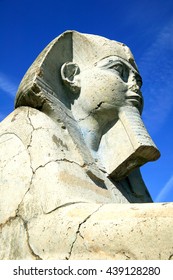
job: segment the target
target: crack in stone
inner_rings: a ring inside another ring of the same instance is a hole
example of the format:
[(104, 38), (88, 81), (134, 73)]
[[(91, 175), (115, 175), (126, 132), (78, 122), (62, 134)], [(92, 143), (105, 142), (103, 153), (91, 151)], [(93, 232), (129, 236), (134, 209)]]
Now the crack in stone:
[(15, 216), (7, 218), (9, 219), (4, 222), (6, 223), (0, 224), (0, 227), (1, 231), (3, 227), (9, 224), (14, 221), (14, 220), (18, 218), (19, 220), (20, 218), (23, 223), (24, 228), (26, 232), (27, 240), (26, 239), (28, 247), (30, 252), (34, 257), (37, 260), (42, 260), (33, 250), (29, 242), (29, 236), (27, 223), (29, 223), (23, 219), (23, 217), (16, 212)]
[(87, 165), (85, 163), (81, 165), (78, 163), (74, 161), (69, 160), (65, 158), (61, 159), (55, 160), (55, 162), (59, 162), (63, 161), (64, 162), (73, 163), (81, 167), (85, 167)]
[(130, 258), (127, 254), (128, 253), (124, 252), (123, 253), (127, 259), (131, 259)]
[(100, 108), (103, 103), (106, 103), (103, 101), (101, 101), (95, 108), (94, 110), (96, 110)]
[[(29, 108), (27, 114), (27, 118), (29, 121), (29, 123), (32, 128), (32, 130), (29, 143), (27, 146), (28, 151), (29, 153), (29, 147), (31, 147), (32, 140), (33, 134), (33, 133), (35, 129), (33, 125), (29, 114), (30, 114)], [(29, 154), (30, 156), (30, 153)], [(31, 156), (30, 157), (31, 159)]]
[(28, 188), (23, 196), (23, 197), (18, 205), (17, 209), (15, 210), (17, 215), (19, 214), (20, 208), (21, 205), (25, 198), (27, 194), (30, 190), (32, 185), (32, 183), (35, 173), (33, 170), (32, 166), (30, 164), (30, 167), (32, 171), (32, 175), (29, 183), (29, 187)]
[[(35, 170), (33, 169), (31, 165), (30, 165), (32, 172), (32, 176), (30, 180), (29, 186), (22, 199), (18, 206), (16, 211), (18, 212), (18, 210), (20, 207), (20, 206), (28, 192), (30, 191), (34, 177), (35, 176), (37, 171), (41, 168), (43, 168), (49, 164), (53, 162), (60, 162), (62, 161), (76, 164), (81, 167), (85, 167), (85, 164), (81, 166), (81, 165), (73, 161), (68, 160), (64, 158), (65, 159), (53, 160), (52, 160), (48, 162), (43, 165), (38, 166)], [(62, 207), (64, 206), (59, 206)], [(76, 203), (75, 201), (74, 203)]]
[(30, 108), (28, 108), (27, 117), (27, 118), (29, 122), (28, 122), (32, 128), (32, 130), (29, 143), (27, 146), (27, 149), (30, 160), (30, 166), (32, 173), (31, 179), (30, 180), (29, 187), (24, 196), (20, 204), (21, 204), (24, 199), (26, 195), (29, 191), (31, 187), (32, 183), (35, 173), (35, 172), (32, 166), (31, 154), (29, 150), (29, 149), (31, 146), (32, 141), (33, 133), (35, 129), (32, 123), (30, 116)]
[(16, 212), (14, 216), (10, 216), (5, 222), (0, 224), (0, 230), (4, 229), (2, 228), (9, 224), (14, 220), (17, 218)]
[(45, 214), (49, 214), (61, 208), (62, 208), (73, 205), (73, 204), (86, 203), (88, 202), (82, 201), (78, 201), (76, 202), (71, 202), (63, 204), (48, 212), (45, 212), (43, 209), (43, 213)]
[[(68, 160), (65, 157), (65, 152), (64, 154), (64, 158), (55, 160), (56, 159), (52, 160), (49, 161), (43, 165), (38, 166), (34, 171), (34, 168), (32, 166), (31, 154), (29, 150), (29, 149), (31, 146), (33, 136), (33, 132), (38, 129), (40, 129), (40, 127), (36, 129), (35, 128), (32, 123), (32, 121), (30, 117), (30, 112), (28, 108), (28, 110), (27, 117), (29, 121), (29, 123), (31, 126), (33, 130), (32, 130), (29, 143), (27, 146), (28, 153), (30, 158), (30, 166), (32, 170), (33, 174), (31, 181), (32, 182), (33, 177), (36, 172), (39, 168), (43, 168), (48, 164), (52, 162), (66, 161), (67, 162), (76, 164), (81, 167), (85, 167), (85, 164), (81, 165), (76, 162)], [(32, 184), (31, 182), (30, 186)]]
[(35, 129), (32, 123), (30, 116), (29, 117), (30, 111), (28, 107), (27, 118), (29, 121), (29, 123), (32, 128), (32, 130), (29, 143), (27, 146), (27, 149), (30, 160), (30, 167), (32, 171), (32, 175), (33, 174), (31, 178), (30, 186), (31, 186), (34, 174), (34, 170), (32, 166), (31, 154), (30, 153), (29, 149), (31, 146), (32, 141), (33, 133)]
[[(1, 142), (0, 143), (1, 144), (6, 142), (14, 138), (11, 138), (13, 137), (10, 138), (5, 140)], [(8, 134), (8, 133), (4, 133), (0, 135), (1, 136), (6, 135), (4, 134)]]
[[(7, 132), (2, 134), (1, 133), (0, 137), (4, 135), (13, 135), (17, 137), (21, 142), (22, 140), (21, 139), (16, 133), (12, 132)], [(24, 150), (22, 150), (20, 151), (11, 158), (10, 160), (14, 158), (24, 152)], [(10, 138), (8, 139), (7, 139), (1, 142), (0, 143), (1, 144), (10, 140), (14, 138)]]
[[(35, 170), (33, 168), (31, 162), (31, 156), (29, 150), (29, 148), (28, 151), (28, 152), (30, 160), (30, 167), (32, 171), (32, 175), (30, 181), (29, 186), (22, 199), (18, 206), (16, 211), (18, 212), (18, 210), (25, 197), (31, 188), (34, 177), (37, 171), (41, 168), (43, 168), (49, 164), (53, 162), (57, 163), (58, 162), (64, 162), (73, 163), (83, 168), (84, 166), (85, 168), (85, 163), (82, 165), (81, 165), (78, 163), (74, 161), (67, 160), (66, 158), (54, 160), (51, 160), (46, 163), (43, 165), (38, 166)], [(31, 145), (29, 144), (27, 148)], [(32, 141), (31, 138), (30, 140)]]
[[(0, 136), (7, 135), (15, 135), (21, 142), (21, 138), (14, 132), (5, 132), (0, 135)], [(0, 143), (6, 142), (4, 141)], [(11, 139), (6, 139), (9, 140)]]
[(126, 260), (136, 260), (137, 259), (135, 255), (131, 252), (125, 249), (124, 251), (123, 249), (121, 250), (116, 252), (115, 255), (119, 254), (118, 255), (121, 254), (119, 255), (125, 256)]
[(101, 102), (97, 104), (97, 105), (88, 115), (83, 118), (81, 118), (77, 121), (80, 122), (86, 120), (87, 118), (95, 113), (95, 111), (99, 109), (103, 103), (104, 103), (106, 102), (102, 101)]
[(22, 216), (17, 213), (15, 218), (17, 218), (22, 219), (20, 220), (24, 223), (23, 224), (26, 234), (27, 238), (26, 242), (27, 240), (27, 244), (30, 252), (34, 257), (36, 260), (42, 260), (39, 255), (36, 254), (33, 250), (29, 242), (29, 241), (28, 225), (27, 225), (28, 223), (29, 222), (24, 219), (23, 218)]
[(40, 256), (36, 254), (31, 246), (30, 242), (29, 241), (30, 235), (29, 237), (28, 226), (28, 222), (26, 221), (21, 217), (20, 218), (22, 219), (26, 233), (27, 239), (28, 249), (29, 247), (30, 252), (35, 258), (37, 260), (42, 260), (42, 258), (40, 258)]
[[(23, 150), (20, 151), (16, 154), (10, 158), (10, 160), (11, 162), (14, 158), (15, 160), (15, 156), (16, 157), (23, 153), (25, 151)], [(4, 169), (9, 163), (9, 161), (7, 161), (6, 160), (6, 159), (2, 162), (4, 163), (5, 161), (7, 162), (5, 163), (2, 168)]]
[(6, 224), (10, 223), (12, 223), (10, 222), (14, 220), (18, 217), (22, 218), (21, 217), (19, 214), (19, 210), (20, 206), (24, 199), (26, 195), (30, 188), (28, 188), (23, 196), (23, 197), (17, 207), (15, 211), (15, 214), (14, 215), (9, 217), (5, 222), (0, 224), (0, 228), (2, 229)]
[(73, 163), (83, 168), (84, 166), (85, 168), (85, 164), (81, 165), (78, 163), (74, 161), (71, 161), (65, 158), (61, 158), (63, 159), (51, 160), (47, 162), (43, 165), (38, 166), (34, 171), (33, 169), (33, 173), (35, 176), (35, 174), (40, 168), (44, 168), (45, 167), (49, 164), (55, 162), (53, 163), (64, 162)]
[(79, 236), (83, 239), (85, 238), (81, 235), (80, 230), (81, 226), (85, 223), (86, 223), (87, 220), (94, 214), (100, 210), (100, 208), (105, 204), (101, 204), (98, 208), (99, 209), (97, 209), (85, 218), (84, 221), (83, 221), (80, 223), (76, 232), (75, 238), (71, 245), (70, 250), (67, 257), (66, 256), (66, 260), (69, 260), (72, 254), (74, 246), (77, 240), (78, 236)]
[[(19, 214), (20, 208), (21, 205), (25, 198), (25, 197), (30, 190), (32, 185), (32, 183), (35, 173), (33, 171), (32, 169), (32, 171), (32, 176), (30, 180), (29, 186), (24, 195), (23, 196), (23, 197), (18, 205), (17, 209), (15, 211), (17, 216)], [(31, 170), (32, 168), (31, 166)]]

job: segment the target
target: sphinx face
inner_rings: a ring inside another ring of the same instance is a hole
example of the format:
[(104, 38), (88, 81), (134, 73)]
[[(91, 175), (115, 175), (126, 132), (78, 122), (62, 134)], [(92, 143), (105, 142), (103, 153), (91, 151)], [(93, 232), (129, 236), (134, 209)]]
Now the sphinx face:
[(130, 63), (119, 57), (115, 56), (110, 56), (103, 59), (96, 63), (93, 67), (85, 69), (80, 73), (81, 85), (81, 91), (80, 96), (82, 109), (88, 114), (99, 114), (104, 113), (107, 117), (112, 118), (118, 118), (118, 113), (120, 109), (125, 106), (136, 106), (141, 113), (143, 105), (143, 100), (142, 95), (140, 89), (142, 84), (142, 80), (138, 72), (132, 67)]

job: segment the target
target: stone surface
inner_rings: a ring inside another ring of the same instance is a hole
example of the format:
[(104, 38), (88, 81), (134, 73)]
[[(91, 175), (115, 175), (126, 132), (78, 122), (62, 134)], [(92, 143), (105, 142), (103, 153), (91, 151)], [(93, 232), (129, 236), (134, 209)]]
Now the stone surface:
[(0, 239), (1, 244), (0, 259), (40, 259), (47, 260), (56, 259), (65, 260), (72, 259), (80, 260), (84, 259), (91, 260), (96, 259), (133, 260), (143, 259), (146, 260), (167, 260), (172, 259), (173, 253), (173, 203), (163, 204), (118, 204), (75, 203), (54, 210), (48, 213), (43, 213), (27, 220), (23, 218), (22, 210), (14, 217), (2, 225)]
[[(160, 154), (145, 128), (140, 116), (143, 105), (143, 97), (140, 89), (142, 83), (141, 78), (130, 49), (124, 44), (95, 35), (83, 34), (73, 31), (68, 31), (53, 40), (37, 58), (24, 77), (20, 85), (16, 98), (16, 107), (25, 106), (30, 106), (40, 110), (57, 123), (57, 126), (61, 125), (65, 127), (72, 138), (82, 158), (88, 174), (96, 179), (105, 183), (106, 177), (111, 178), (115, 187), (112, 188), (110, 181), (105, 184), (107, 189), (109, 184), (116, 202), (119, 202), (120, 193), (117, 197), (117, 188), (129, 202), (147, 202), (151, 201), (149, 194), (139, 172), (139, 167), (149, 161), (156, 160)], [(135, 194), (136, 186), (133, 186), (134, 178), (135, 173), (135, 180), (138, 181), (138, 194)], [(32, 142), (37, 141), (38, 137), (37, 132), (34, 133), (36, 139)], [(110, 155), (113, 155), (113, 160), (110, 160)], [(40, 153), (39, 157), (43, 158)]]
[(143, 100), (141, 90), (141, 79), (133, 57), (128, 47), (123, 44), (98, 36), (69, 31), (59, 36), (47, 46), (35, 61), (22, 80), (16, 98), (16, 108), (0, 125), (0, 259), (169, 259), (173, 253), (172, 243), (172, 204), (149, 204), (152, 200), (141, 176), (139, 167), (148, 161), (155, 160), (159, 157), (159, 152), (147, 132), (141, 119)]

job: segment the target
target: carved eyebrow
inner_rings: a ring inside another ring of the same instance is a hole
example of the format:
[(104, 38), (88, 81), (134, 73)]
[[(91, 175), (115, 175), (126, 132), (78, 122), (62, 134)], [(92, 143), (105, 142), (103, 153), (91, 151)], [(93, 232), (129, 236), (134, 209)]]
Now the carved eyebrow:
[(106, 58), (102, 60), (95, 63), (95, 66), (102, 67), (110, 66), (116, 63), (123, 63), (124, 64), (121, 60), (117, 59), (106, 59)]
[(118, 64), (123, 66), (126, 70), (127, 71), (131, 70), (135, 75), (137, 82), (139, 82), (141, 85), (139, 86), (142, 86), (142, 82), (142, 78), (139, 73), (130, 63), (119, 57), (115, 57), (117, 56), (113, 57), (107, 57), (99, 61), (94, 64), (96, 67), (105, 68), (105, 67), (107, 68), (112, 67), (112, 69), (114, 65), (118, 65)]
[(109, 66), (110, 64), (113, 65), (114, 63), (118, 63), (119, 61), (119, 63), (124, 65), (126, 67), (132, 70), (135, 74), (140, 76), (139, 72), (127, 61), (120, 57), (116, 56), (111, 56), (109, 57), (103, 58), (103, 59), (95, 63), (94, 65), (102, 68), (103, 67)]
[(121, 60), (110, 60), (106, 63), (105, 64), (104, 66), (111, 66), (117, 64), (125, 65), (126, 66)]

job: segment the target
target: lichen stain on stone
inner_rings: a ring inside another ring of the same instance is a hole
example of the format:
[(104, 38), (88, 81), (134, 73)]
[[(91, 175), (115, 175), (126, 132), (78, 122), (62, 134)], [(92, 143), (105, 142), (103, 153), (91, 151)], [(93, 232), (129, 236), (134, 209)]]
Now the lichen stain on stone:
[(18, 112), (16, 115), (15, 113), (11, 120), (11, 122), (14, 122), (16, 119), (17, 114), (18, 116)]
[(56, 147), (62, 147), (66, 149), (67, 151), (68, 149), (68, 148), (66, 144), (64, 144), (62, 140), (55, 135), (53, 135), (52, 138), (53, 142), (58, 146)]
[(73, 174), (70, 174), (66, 171), (61, 171), (59, 176), (59, 180), (71, 186), (72, 187), (77, 187), (82, 186), (82, 188), (88, 189), (93, 191), (98, 194), (105, 196), (106, 195), (107, 197), (108, 193), (108, 190), (106, 189), (99, 188), (94, 184), (91, 183), (93, 182), (89, 182), (83, 179), (78, 177)]

